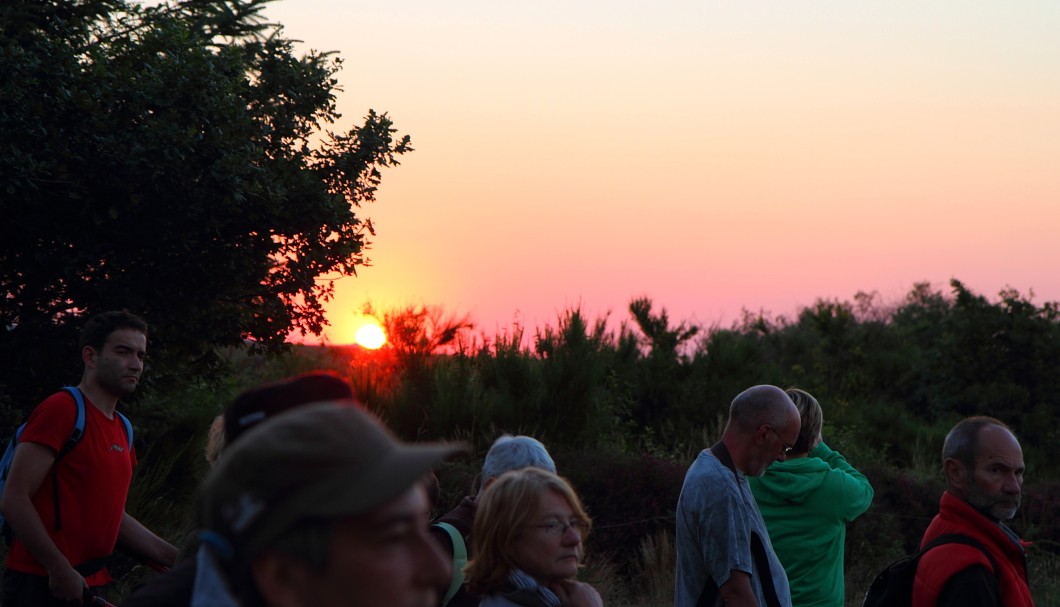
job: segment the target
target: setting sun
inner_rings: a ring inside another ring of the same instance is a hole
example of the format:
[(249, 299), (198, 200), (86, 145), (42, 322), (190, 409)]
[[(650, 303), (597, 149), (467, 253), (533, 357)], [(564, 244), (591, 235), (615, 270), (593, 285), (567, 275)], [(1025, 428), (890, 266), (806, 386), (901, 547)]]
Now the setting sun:
[(382, 327), (378, 324), (373, 322), (369, 322), (358, 328), (355, 334), (355, 342), (362, 347), (369, 349), (377, 349), (383, 346), (386, 342), (386, 336)]

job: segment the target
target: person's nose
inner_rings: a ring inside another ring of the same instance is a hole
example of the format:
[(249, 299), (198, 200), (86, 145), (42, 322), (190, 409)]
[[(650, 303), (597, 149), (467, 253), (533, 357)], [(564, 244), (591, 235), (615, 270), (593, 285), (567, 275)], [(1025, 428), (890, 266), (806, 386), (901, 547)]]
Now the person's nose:
[(561, 536), (562, 544), (567, 546), (576, 545), (581, 543), (581, 536), (577, 528), (573, 526), (568, 526)]
[(1014, 473), (1006, 476), (1002, 489), (1006, 493), (1012, 495), (1020, 495), (1022, 488), (1022, 480), (1020, 476)]

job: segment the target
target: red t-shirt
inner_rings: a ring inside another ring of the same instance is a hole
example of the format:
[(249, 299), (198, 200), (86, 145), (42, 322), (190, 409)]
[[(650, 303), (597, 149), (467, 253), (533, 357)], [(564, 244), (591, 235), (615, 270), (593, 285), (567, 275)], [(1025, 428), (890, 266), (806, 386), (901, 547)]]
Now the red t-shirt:
[[(124, 425), (117, 415), (109, 419), (85, 397), (86, 420), (84, 433), (79, 443), (57, 462), (57, 467), (47, 474), (31, 500), (53, 542), (73, 566), (111, 554), (115, 547), (136, 457), (129, 444)], [(72, 396), (66, 391), (61, 391), (45, 399), (31, 414), (19, 442), (31, 442), (43, 445), (58, 453), (69, 438), (75, 423), (76, 405)], [(8, 554), (6, 564), (10, 569), (37, 575), (47, 575), (46, 571), (16, 537)], [(61, 529), (56, 531), (52, 472), (58, 473)], [(112, 580), (105, 568), (85, 578), (90, 586), (105, 584)]]

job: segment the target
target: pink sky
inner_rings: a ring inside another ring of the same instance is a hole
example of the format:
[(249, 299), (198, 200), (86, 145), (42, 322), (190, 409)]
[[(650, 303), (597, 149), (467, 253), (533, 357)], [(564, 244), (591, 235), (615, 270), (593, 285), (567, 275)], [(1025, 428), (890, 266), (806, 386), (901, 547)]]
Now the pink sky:
[(1035, 302), (1060, 300), (1060, 238), (1054, 234), (1060, 224), (1060, 5), (1053, 2), (878, 3), (537, 0), (533, 2), (282, 0), (265, 12), (309, 48), (338, 51), (342, 59), (339, 130), (347, 130), (371, 108), (388, 113), (417, 149), (385, 174), (377, 203), (363, 210), (379, 230), (370, 254), (374, 265), (339, 281), (329, 312), (334, 343), (350, 340), (350, 321), (366, 300), (380, 308), (423, 303), (470, 316), (489, 335), (517, 320), (529, 328), (555, 322), (558, 313), (580, 303), (585, 312), (624, 320), (629, 299), (647, 294), (675, 320), (729, 326), (744, 308), (788, 315), (822, 297), (849, 300), (861, 289), (896, 301), (922, 280), (942, 286), (953, 277), (992, 299), (1005, 286), (1036, 293)]

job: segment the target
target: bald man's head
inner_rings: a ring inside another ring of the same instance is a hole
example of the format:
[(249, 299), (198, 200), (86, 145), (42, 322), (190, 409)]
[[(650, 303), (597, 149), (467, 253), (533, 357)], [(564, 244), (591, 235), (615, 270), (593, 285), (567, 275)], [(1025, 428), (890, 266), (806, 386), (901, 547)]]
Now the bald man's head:
[(731, 402), (729, 419), (723, 439), (733, 458), (734, 463), (742, 473), (753, 476), (760, 476), (773, 461), (784, 459), (791, 450), (798, 438), (801, 423), (799, 411), (785, 391), (773, 385), (757, 385), (742, 392)]

